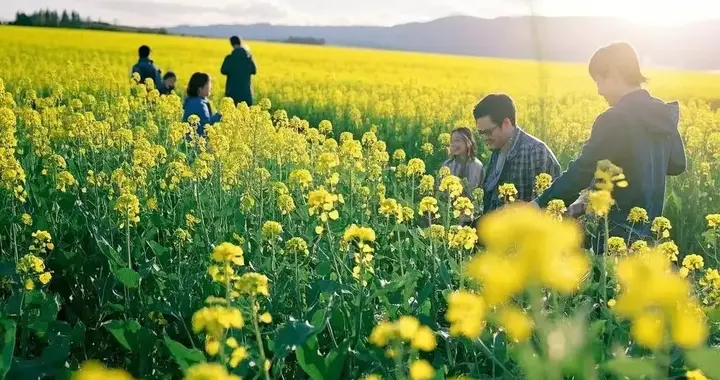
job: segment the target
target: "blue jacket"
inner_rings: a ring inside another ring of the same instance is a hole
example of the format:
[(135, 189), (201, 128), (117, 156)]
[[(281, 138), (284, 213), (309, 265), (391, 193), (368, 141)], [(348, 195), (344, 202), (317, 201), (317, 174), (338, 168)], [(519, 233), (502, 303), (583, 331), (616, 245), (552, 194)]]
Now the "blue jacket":
[[(679, 108), (677, 102), (667, 103), (653, 97), (646, 90), (639, 90), (628, 94), (597, 118), (592, 128), (591, 136), (583, 147), (579, 157), (569, 164), (568, 168), (536, 202), (544, 208), (551, 199), (562, 199), (567, 205), (576, 199), (579, 192), (588, 186), (594, 178), (597, 162), (605, 158), (622, 168), (629, 184), (627, 188), (615, 188), (613, 194), (616, 204), (611, 211), (609, 217), (611, 222), (616, 225), (623, 225), (632, 207), (641, 207), (646, 210), (651, 221), (662, 214), (664, 206), (666, 179), (666, 175), (675, 176), (685, 172), (687, 165), (684, 146), (678, 130)], [(638, 233), (649, 234), (649, 226), (636, 227)]]
[(161, 74), (159, 69), (155, 65), (153, 61), (147, 58), (140, 58), (136, 64), (131, 69), (132, 73), (138, 73), (141, 79), (139, 83), (145, 83), (146, 78), (152, 78), (157, 88), (161, 81)]
[(205, 125), (209, 124), (211, 125), (221, 120), (221, 114), (213, 114), (212, 108), (207, 99), (199, 97), (189, 97), (185, 99), (183, 107), (184, 111), (183, 120), (186, 123), (191, 115), (196, 115), (201, 119), (197, 131), (198, 135), (205, 136)]

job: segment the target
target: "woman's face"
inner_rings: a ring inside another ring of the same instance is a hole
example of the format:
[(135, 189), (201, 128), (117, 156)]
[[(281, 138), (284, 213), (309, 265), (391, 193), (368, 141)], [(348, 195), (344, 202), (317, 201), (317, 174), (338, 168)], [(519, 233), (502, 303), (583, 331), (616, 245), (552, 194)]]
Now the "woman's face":
[(208, 81), (205, 86), (201, 87), (199, 91), (199, 95), (202, 97), (207, 97), (210, 95), (211, 89), (211, 80), (208, 80)]
[(467, 157), (469, 153), (468, 150), (468, 143), (466, 138), (460, 133), (457, 132), (452, 134), (451, 139), (449, 150), (451, 155), (454, 156)]

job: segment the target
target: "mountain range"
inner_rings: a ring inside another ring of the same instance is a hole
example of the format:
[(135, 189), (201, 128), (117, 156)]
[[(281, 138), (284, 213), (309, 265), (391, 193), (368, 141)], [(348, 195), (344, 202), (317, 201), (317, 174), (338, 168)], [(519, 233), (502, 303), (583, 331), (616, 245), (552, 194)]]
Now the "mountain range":
[(225, 37), (237, 35), (250, 40), (285, 40), (295, 37), (322, 39), (328, 45), (349, 46), (475, 56), (578, 62), (586, 62), (598, 47), (617, 41), (628, 41), (636, 47), (644, 65), (656, 67), (669, 67), (696, 70), (720, 70), (720, 19), (673, 26), (649, 26), (612, 18), (588, 17), (540, 17), (528, 16), (487, 19), (467, 16), (450, 16), (431, 21), (402, 24), (388, 27), (378, 26), (298, 26), (265, 24), (192, 26), (184, 25), (168, 28), (168, 33), (175, 34), (214, 37)]

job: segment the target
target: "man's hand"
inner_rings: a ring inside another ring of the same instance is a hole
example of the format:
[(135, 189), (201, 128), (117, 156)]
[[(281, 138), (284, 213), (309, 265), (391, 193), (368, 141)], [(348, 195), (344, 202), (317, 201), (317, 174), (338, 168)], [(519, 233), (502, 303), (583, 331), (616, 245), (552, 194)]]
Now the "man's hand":
[(586, 210), (586, 206), (585, 202), (581, 199), (578, 199), (569, 206), (568, 205), (567, 211), (567, 215), (571, 217), (576, 218), (583, 215), (584, 214)]

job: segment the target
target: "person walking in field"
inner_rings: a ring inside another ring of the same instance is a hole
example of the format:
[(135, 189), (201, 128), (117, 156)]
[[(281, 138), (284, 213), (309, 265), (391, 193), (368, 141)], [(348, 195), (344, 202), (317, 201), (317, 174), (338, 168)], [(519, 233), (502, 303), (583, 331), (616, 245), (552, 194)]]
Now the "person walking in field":
[(226, 85), (225, 96), (233, 99), (236, 105), (244, 101), (249, 106), (253, 106), (253, 94), (251, 80), (252, 76), (257, 74), (257, 68), (252, 56), (248, 49), (242, 45), (240, 38), (236, 36), (232, 36), (229, 40), (234, 50), (224, 60), (221, 69), (221, 73), (227, 77)]
[(139, 58), (137, 63), (131, 68), (131, 75), (136, 73), (139, 75), (141, 84), (145, 84), (145, 81), (149, 78), (153, 79), (156, 86), (160, 83), (160, 70), (156, 67), (154, 63), (150, 58), (151, 49), (147, 45), (139, 46), (138, 52)]
[(213, 112), (212, 108), (207, 98), (210, 94), (211, 90), (211, 79), (209, 75), (205, 73), (197, 72), (191, 76), (187, 89), (187, 97), (184, 102), (183, 109), (184, 109), (183, 122), (188, 122), (190, 117), (194, 115), (200, 119), (197, 129), (197, 134), (202, 137), (206, 137), (205, 126), (214, 124), (222, 119), (221, 115)]
[(162, 76), (162, 80), (157, 87), (161, 95), (170, 95), (174, 91), (177, 78), (175, 72), (169, 71)]
[(516, 188), (518, 193), (516, 199), (520, 201), (531, 202), (533, 198), (535, 179), (541, 173), (549, 174), (553, 179), (559, 175), (561, 168), (555, 155), (545, 143), (521, 129), (516, 123), (516, 108), (513, 100), (507, 94), (491, 94), (478, 102), (473, 111), (477, 129), (492, 152), (486, 171), (483, 183), (484, 195), (484, 214), (488, 213), (503, 206), (504, 202), (499, 193), (499, 186), (506, 184), (513, 184)]
[(450, 169), (452, 175), (454, 175), (466, 181), (464, 188), (466, 196), (470, 196), (475, 189), (482, 185), (484, 174), (484, 170), (482, 162), (476, 156), (476, 142), (472, 131), (466, 127), (461, 127), (454, 130), (451, 135), (451, 139), (449, 149), (450, 158), (444, 162), (442, 166)]
[[(666, 176), (675, 176), (684, 172), (687, 166), (684, 146), (678, 130), (679, 107), (677, 102), (667, 103), (653, 96), (642, 87), (647, 78), (642, 74), (636, 52), (630, 44), (622, 42), (603, 47), (594, 54), (589, 63), (589, 74), (596, 83), (599, 95), (605, 98), (610, 107), (595, 120), (591, 133), (580, 154), (534, 203), (544, 208), (550, 200), (561, 199), (567, 204), (577, 198), (579, 192), (587, 187), (593, 181), (598, 161), (606, 159), (623, 169), (629, 186), (625, 188), (615, 188), (613, 194), (615, 205), (610, 212), (611, 235), (626, 236), (632, 231), (626, 221), (632, 207), (640, 207), (646, 209), (650, 221), (662, 214), (664, 206)], [(649, 225), (643, 224), (634, 226), (632, 233), (642, 238), (650, 235)], [(569, 209), (574, 217), (584, 213), (584, 202), (577, 202)]]

